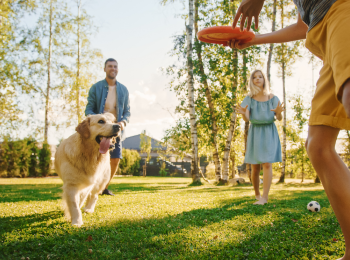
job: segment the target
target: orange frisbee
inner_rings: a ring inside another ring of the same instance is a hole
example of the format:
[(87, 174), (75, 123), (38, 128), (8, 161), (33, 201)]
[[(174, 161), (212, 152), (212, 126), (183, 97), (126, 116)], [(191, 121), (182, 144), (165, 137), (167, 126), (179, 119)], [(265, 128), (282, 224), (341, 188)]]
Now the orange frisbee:
[(200, 41), (208, 43), (221, 44), (224, 46), (227, 46), (227, 41), (234, 39), (240, 41), (240, 43), (245, 43), (251, 41), (255, 36), (254, 32), (250, 31), (240, 31), (239, 27), (234, 28), (234, 29), (230, 26), (213, 26), (215, 27), (210, 27), (203, 29), (197, 33), (197, 36)]

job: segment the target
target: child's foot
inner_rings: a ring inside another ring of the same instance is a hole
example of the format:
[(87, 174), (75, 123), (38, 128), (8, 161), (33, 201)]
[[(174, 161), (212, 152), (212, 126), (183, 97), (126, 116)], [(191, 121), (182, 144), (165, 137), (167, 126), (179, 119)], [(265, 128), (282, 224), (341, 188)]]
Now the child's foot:
[(257, 202), (253, 203), (253, 205), (263, 205), (267, 203), (267, 200), (265, 198), (261, 197)]
[(255, 195), (256, 200), (260, 200), (261, 198), (261, 196), (259, 195)]

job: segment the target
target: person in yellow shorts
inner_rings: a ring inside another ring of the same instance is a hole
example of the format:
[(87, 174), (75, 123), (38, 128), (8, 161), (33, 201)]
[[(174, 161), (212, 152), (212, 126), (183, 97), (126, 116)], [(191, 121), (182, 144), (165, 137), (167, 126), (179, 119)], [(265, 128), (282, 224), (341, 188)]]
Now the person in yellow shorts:
[[(342, 128), (350, 131), (350, 34), (348, 29), (350, 22), (350, 0), (293, 0), (298, 9), (298, 19), (296, 23), (277, 31), (265, 34), (258, 34), (253, 41), (243, 44), (233, 40), (227, 43), (232, 48), (243, 49), (256, 44), (279, 43), (306, 39), (306, 47), (324, 62), (321, 70), (315, 94), (312, 100), (308, 136), (306, 143), (307, 152), (317, 173), (320, 178), (344, 235), (346, 247), (343, 259), (350, 260), (350, 171), (335, 151), (335, 145), (339, 132)], [(253, 16), (255, 20), (255, 28), (258, 28), (258, 17), (263, 6), (265, 0), (243, 0), (234, 19), (233, 28), (237, 25), (238, 21), (241, 16), (240, 27), (242, 31), (247, 21), (247, 31), (251, 27)]]

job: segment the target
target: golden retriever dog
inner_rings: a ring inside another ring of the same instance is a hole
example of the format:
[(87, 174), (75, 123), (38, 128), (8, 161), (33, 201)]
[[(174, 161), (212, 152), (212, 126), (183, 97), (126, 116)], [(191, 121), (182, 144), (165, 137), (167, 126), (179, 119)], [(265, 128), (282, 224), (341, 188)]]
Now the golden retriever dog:
[(88, 213), (94, 212), (95, 207), (98, 197), (110, 180), (110, 157), (109, 150), (114, 149), (115, 139), (121, 135), (121, 130), (119, 125), (115, 124), (116, 120), (113, 114), (105, 113), (106, 114), (90, 115), (75, 128), (77, 132), (61, 142), (55, 154), (55, 169), (59, 176), (63, 181), (63, 194), (62, 196), (66, 218), (71, 221), (72, 225), (80, 227), (83, 223), (82, 218), (81, 208), (86, 200), (84, 211)]

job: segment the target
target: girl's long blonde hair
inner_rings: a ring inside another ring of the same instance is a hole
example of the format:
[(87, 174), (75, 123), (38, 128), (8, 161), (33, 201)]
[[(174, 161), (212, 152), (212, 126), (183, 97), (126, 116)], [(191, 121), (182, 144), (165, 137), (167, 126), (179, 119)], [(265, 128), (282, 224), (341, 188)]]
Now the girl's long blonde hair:
[(263, 90), (264, 95), (268, 95), (270, 94), (270, 90), (269, 83), (266, 78), (266, 77), (262, 71), (260, 70), (255, 70), (251, 73), (249, 81), (249, 91), (248, 95), (251, 97), (252, 97), (260, 92), (261, 90), (258, 86), (254, 85), (253, 80), (254, 75), (256, 72), (260, 72), (263, 76), (264, 81)]

